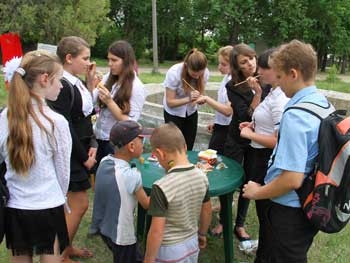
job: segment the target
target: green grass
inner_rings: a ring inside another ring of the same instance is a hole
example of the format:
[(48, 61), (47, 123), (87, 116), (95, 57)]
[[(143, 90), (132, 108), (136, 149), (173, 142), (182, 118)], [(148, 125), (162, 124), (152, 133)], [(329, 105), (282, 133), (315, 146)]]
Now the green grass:
[[(336, 263), (345, 263), (349, 262), (350, 252), (348, 248), (350, 241), (350, 227), (348, 224), (347, 227), (339, 233), (335, 234), (331, 234), (319, 233), (316, 237), (308, 255), (309, 263), (327, 263), (331, 262)], [(79, 247), (88, 247), (94, 254), (94, 258), (83, 260), (84, 263), (112, 263), (112, 257), (110, 252), (98, 236), (88, 237), (87, 234), (91, 220), (93, 192), (89, 190), (90, 200), (90, 204), (89, 209), (83, 219), (73, 244)], [(208, 247), (200, 252), (199, 263), (220, 263), (224, 262), (223, 239), (208, 237)], [(254, 202), (251, 202), (246, 223), (247, 230), (253, 238), (258, 238), (257, 231), (258, 228)], [(238, 242), (235, 238), (234, 243), (234, 262), (239, 262), (252, 263), (254, 260), (254, 256), (243, 253), (237, 248)], [(9, 262), (9, 254), (3, 241), (0, 247), (0, 262)], [(217, 221), (217, 213), (213, 213), (213, 227)], [(236, 205), (233, 206), (233, 218), (235, 218), (236, 212)], [(237, 199), (238, 193), (235, 193), (234, 198), (234, 203), (237, 204)], [(217, 203), (217, 199), (213, 198), (213, 203)], [(34, 262), (38, 262), (37, 258)]]

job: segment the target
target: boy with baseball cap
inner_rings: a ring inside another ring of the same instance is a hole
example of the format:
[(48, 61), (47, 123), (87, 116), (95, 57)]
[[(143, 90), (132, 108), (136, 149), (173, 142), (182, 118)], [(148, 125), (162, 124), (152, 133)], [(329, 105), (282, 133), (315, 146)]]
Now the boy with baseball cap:
[(149, 198), (146, 194), (142, 186), (141, 174), (137, 169), (130, 166), (129, 161), (134, 158), (138, 158), (143, 153), (143, 138), (151, 135), (153, 129), (146, 129), (136, 122), (131, 120), (117, 122), (112, 128), (110, 134), (110, 141), (113, 145), (115, 150), (114, 155), (108, 155), (102, 159), (96, 174), (95, 191), (92, 220), (90, 231), (91, 234), (100, 234), (103, 240), (113, 253), (113, 259), (114, 263), (118, 262), (129, 263), (142, 262), (143, 258), (139, 245), (136, 239), (134, 226), (133, 222), (134, 218), (134, 210), (138, 201), (144, 209), (148, 209), (149, 203)]

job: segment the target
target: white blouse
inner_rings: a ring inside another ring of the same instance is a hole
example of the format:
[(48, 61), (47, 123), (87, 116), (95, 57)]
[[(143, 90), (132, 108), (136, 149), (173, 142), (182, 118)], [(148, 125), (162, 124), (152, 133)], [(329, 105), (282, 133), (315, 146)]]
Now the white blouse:
[[(70, 160), (72, 144), (68, 123), (63, 116), (55, 112), (45, 105), (43, 108), (44, 112), (54, 123), (53, 137), (49, 138), (44, 131), (42, 131), (32, 118), (29, 119), (32, 126), (35, 160), (27, 175), (18, 175), (12, 168), (10, 163), (6, 144), (9, 132), (8, 130), (7, 107), (2, 113), (0, 119), (0, 162), (5, 160), (7, 167), (7, 171), (5, 175), (10, 194), (10, 198), (7, 205), (8, 207), (20, 209), (36, 210), (52, 208), (59, 206), (65, 203), (65, 197), (68, 190), (70, 175)], [(51, 132), (51, 123), (39, 112), (38, 107), (33, 100), (33, 107), (40, 121), (47, 130)]]
[[(227, 104), (227, 103), (229, 100), (227, 94), (227, 90), (225, 86), (226, 85), (229, 80), (230, 82), (231, 76), (228, 74), (226, 74), (223, 79), (218, 90), (218, 94), (217, 101), (222, 104)], [(217, 124), (226, 126), (230, 124), (232, 117), (232, 115), (228, 116), (225, 115), (217, 111), (215, 111), (214, 123)]]
[[(132, 87), (132, 93), (130, 99), (130, 111), (128, 115), (130, 120), (138, 121), (141, 115), (142, 111), (146, 98), (146, 92), (143, 84), (139, 78), (135, 75)], [(111, 112), (106, 106), (100, 110), (96, 121), (95, 130), (95, 135), (97, 139), (104, 140), (109, 140), (110, 132), (111, 128), (117, 121)], [(112, 97), (114, 96), (120, 87), (115, 84), (112, 87), (111, 93)], [(97, 104), (98, 93), (98, 89), (94, 89), (93, 93), (94, 103)], [(102, 80), (103, 83), (106, 83), (107, 79), (108, 79), (109, 73), (107, 73)]]
[[(274, 89), (271, 89), (270, 93), (266, 96), (264, 100), (258, 105), (254, 111), (252, 118), (253, 123), (255, 132), (259, 134), (268, 135), (275, 134), (273, 133), (279, 129), (280, 122), (284, 108), (286, 104), (289, 100), (279, 86)], [(258, 142), (251, 141), (251, 146), (254, 148), (265, 148), (265, 147), (257, 143)]]
[[(176, 99), (180, 99), (189, 96), (185, 94), (184, 89), (182, 85), (181, 73), (183, 68), (184, 63), (182, 62), (171, 66), (166, 74), (165, 79), (163, 83), (163, 87), (170, 89), (176, 92)], [(186, 117), (186, 113), (190, 115), (197, 111), (197, 104), (188, 103), (177, 107), (172, 107), (172, 108), (167, 105), (165, 91), (164, 93), (163, 102), (164, 110), (168, 113), (175, 116), (182, 117)], [(204, 74), (204, 84), (208, 83), (209, 75), (209, 71), (206, 67)]]

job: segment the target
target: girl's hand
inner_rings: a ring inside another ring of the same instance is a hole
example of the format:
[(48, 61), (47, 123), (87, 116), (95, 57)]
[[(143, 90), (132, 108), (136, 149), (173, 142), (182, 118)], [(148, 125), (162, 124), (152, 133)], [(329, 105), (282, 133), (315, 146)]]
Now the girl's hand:
[(210, 133), (212, 133), (214, 129), (214, 124), (209, 124), (207, 127), (207, 131)]
[(96, 73), (96, 64), (95, 62), (91, 62), (91, 63), (87, 68), (85, 76), (86, 84), (91, 93), (96, 86), (94, 82)]
[(247, 126), (242, 129), (241, 130), (240, 136), (243, 138), (250, 139), (252, 138), (250, 137), (254, 134), (254, 130), (251, 127)]
[(190, 94), (190, 99), (192, 102), (198, 99), (200, 96), (201, 95), (199, 91), (195, 90), (196, 91), (191, 91)]
[(251, 122), (241, 122), (239, 125), (239, 129), (242, 130), (243, 128), (251, 125)]
[(88, 152), (88, 156), (94, 158), (95, 160), (97, 152), (97, 148), (91, 147), (90, 147)]
[(84, 166), (89, 170), (96, 164), (96, 159), (94, 157), (90, 156), (89, 156), (88, 160), (84, 162)]
[(201, 105), (207, 102), (206, 101), (207, 96), (198, 96), (200, 97), (193, 102), (194, 103), (195, 103), (199, 105)]
[(262, 92), (262, 90), (259, 82), (257, 78), (253, 76), (249, 77), (248, 76), (247, 81), (250, 88), (251, 86), (251, 89), (255, 91), (255, 93), (261, 94)]
[(98, 95), (100, 100), (107, 105), (107, 104), (111, 99), (112, 101), (112, 97), (111, 94), (107, 88), (101, 85), (98, 85), (99, 92)]

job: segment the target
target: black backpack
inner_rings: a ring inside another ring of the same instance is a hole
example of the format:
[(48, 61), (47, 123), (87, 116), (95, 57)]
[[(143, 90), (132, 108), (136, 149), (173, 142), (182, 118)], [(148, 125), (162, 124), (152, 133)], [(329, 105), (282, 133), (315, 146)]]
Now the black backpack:
[(308, 102), (304, 102), (295, 105), (285, 110), (296, 109), (304, 110), (317, 117), (321, 120), (318, 137), (319, 149), (319, 154), (313, 172), (306, 177), (301, 187), (296, 191), (300, 199), (303, 210), (313, 226), (319, 230), (328, 233), (332, 233), (339, 232), (346, 225), (350, 218), (350, 117), (345, 118), (346, 111), (335, 111), (331, 104), (327, 109), (316, 104)]

